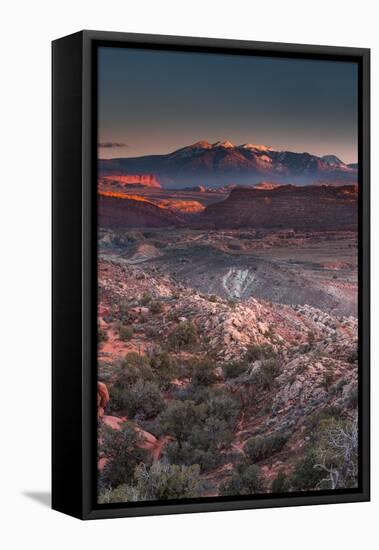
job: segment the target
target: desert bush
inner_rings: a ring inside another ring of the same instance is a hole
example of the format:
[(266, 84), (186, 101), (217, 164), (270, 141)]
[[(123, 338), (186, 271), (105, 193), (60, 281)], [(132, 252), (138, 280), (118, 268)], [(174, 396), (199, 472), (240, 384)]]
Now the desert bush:
[[(239, 412), (238, 404), (233, 399), (219, 396), (214, 396), (207, 401), (196, 405), (194, 401), (183, 401), (178, 414), (178, 407), (173, 408), (171, 422), (175, 423), (173, 429), (164, 418), (164, 432), (174, 436), (177, 440), (167, 445), (165, 452), (170, 462), (181, 464), (199, 464), (202, 471), (207, 471), (218, 466), (225, 457), (221, 451), (226, 449), (231, 443), (233, 439), (233, 427)], [(168, 409), (162, 416), (167, 416)], [(179, 420), (183, 421), (178, 425)]]
[(305, 491), (308, 490), (316, 489), (323, 478), (322, 472), (316, 468), (317, 458), (315, 450), (311, 448), (307, 450), (307, 451), (304, 457), (297, 462), (292, 474), (289, 479), (289, 483), (291, 490)]
[(180, 323), (179, 323), (169, 335), (168, 340), (169, 347), (174, 350), (178, 350), (187, 349), (192, 347), (197, 344), (198, 340), (198, 336), (197, 329), (194, 323), (190, 321), (185, 321)]
[(187, 441), (180, 445), (176, 442), (170, 442), (165, 449), (165, 455), (169, 462), (175, 462), (180, 464), (189, 465), (197, 464), (201, 470), (201, 471), (206, 472), (218, 466), (220, 462), (220, 456), (208, 450), (204, 450), (203, 448), (194, 446), (191, 442)]
[(356, 413), (352, 419), (342, 420), (330, 419), (324, 420), (320, 423), (318, 442), (315, 452), (317, 461), (315, 468), (322, 472), (324, 477), (319, 485), (323, 488), (331, 489), (356, 487), (358, 479), (358, 418)]
[(104, 328), (98, 327), (98, 333), (97, 331), (98, 341), (99, 343), (104, 342), (108, 340), (108, 336), (107, 332), (103, 329)]
[(150, 339), (157, 338), (159, 334), (159, 330), (155, 327), (151, 326), (147, 326), (145, 330), (145, 334), (147, 338), (152, 338)]
[(235, 423), (240, 413), (241, 407), (241, 403), (235, 398), (225, 393), (216, 393), (210, 395), (207, 402), (207, 411), (209, 419), (213, 417), (226, 422), (230, 428), (234, 428)]
[(137, 417), (142, 420), (143, 420), (155, 417), (165, 408), (165, 402), (157, 384), (147, 380), (140, 379), (133, 385), (125, 389), (123, 396), (123, 407), (128, 417), (133, 418)]
[(313, 442), (317, 439), (318, 435), (318, 430), (322, 421), (333, 418), (338, 419), (341, 415), (341, 408), (333, 406), (328, 406), (313, 412), (307, 416), (304, 423), (306, 431), (307, 436), (309, 436)]
[(165, 351), (153, 353), (150, 359), (151, 367), (155, 375), (157, 380), (161, 387), (166, 387), (169, 382), (178, 375), (178, 365), (174, 357)]
[(272, 483), (271, 490), (272, 493), (285, 493), (289, 491), (290, 489), (290, 485), (288, 477), (283, 470), (280, 470), (275, 478)]
[(109, 488), (113, 488), (123, 483), (128, 483), (132, 479), (135, 467), (142, 461), (147, 460), (146, 452), (139, 448), (141, 441), (140, 435), (128, 423), (124, 423), (119, 431), (113, 429), (103, 424), (99, 434), (99, 438), (101, 453), (108, 461), (99, 475), (99, 484), (101, 489)]
[(265, 390), (270, 390), (274, 387), (275, 383), (275, 379), (279, 376), (280, 372), (279, 360), (275, 357), (273, 357), (268, 359), (262, 360), (260, 365), (252, 370), (248, 376), (246, 381), (253, 385)]
[(347, 408), (357, 408), (359, 399), (358, 386), (355, 384), (350, 387), (348, 392), (344, 400), (344, 403)]
[(220, 489), (220, 495), (225, 496), (246, 495), (259, 494), (265, 492), (263, 477), (259, 468), (254, 465), (249, 465), (241, 464), (230, 478), (221, 484)]
[(327, 392), (333, 383), (335, 379), (335, 374), (332, 369), (332, 368), (328, 367), (323, 373), (321, 380), (321, 384), (324, 388)]
[(133, 327), (130, 325), (121, 325), (119, 328), (119, 336), (120, 340), (124, 341), (128, 341), (129, 340), (133, 337), (134, 331)]
[(353, 363), (358, 360), (358, 349), (354, 349), (349, 355), (348, 358), (348, 362)]
[(146, 306), (151, 302), (152, 298), (151, 294), (147, 292), (145, 292), (142, 296), (139, 302), (141, 306)]
[(248, 363), (247, 362), (242, 360), (243, 361), (237, 361), (225, 363), (222, 366), (223, 376), (224, 374), (225, 379), (231, 379), (236, 378), (243, 374), (247, 371), (248, 367)]
[(244, 449), (250, 460), (254, 462), (258, 462), (267, 458), (268, 458), (277, 452), (281, 450), (288, 440), (289, 437), (287, 433), (277, 431), (267, 436), (258, 436), (248, 439), (245, 444)]
[(156, 377), (149, 364), (148, 358), (134, 353), (128, 353), (124, 360), (117, 363), (114, 367), (113, 383), (109, 386), (110, 400), (110, 407), (112, 411), (122, 411), (129, 416), (133, 417), (138, 414), (142, 418), (148, 418), (157, 414), (163, 410), (164, 401), (156, 381)]
[(167, 458), (171, 462), (189, 465), (194, 464), (198, 464), (202, 471), (208, 471), (218, 466), (224, 458), (220, 451), (226, 446), (230, 444), (233, 439), (233, 432), (230, 430), (227, 422), (213, 417), (207, 419), (204, 423), (200, 424), (194, 425), (190, 434), (185, 441), (177, 442), (170, 442), (165, 451)]
[(269, 344), (255, 344), (250, 346), (249, 346), (244, 357), (247, 362), (253, 362), (259, 360), (268, 359), (276, 356), (274, 348)]
[(199, 496), (201, 491), (201, 483), (199, 479), (199, 465), (185, 466), (181, 466), (159, 462), (156, 462), (149, 467), (142, 463), (135, 468), (132, 485), (123, 484), (110, 491), (103, 491), (99, 499), (101, 503), (109, 503), (173, 499), (178, 498), (191, 498)]
[(150, 311), (154, 314), (158, 314), (163, 312), (164, 308), (163, 302), (156, 300), (150, 302), (149, 307)]
[(204, 358), (195, 360), (192, 364), (192, 383), (197, 386), (206, 386), (211, 385), (217, 382), (218, 378), (215, 372), (216, 365), (213, 361), (206, 357)]
[(191, 433), (193, 426), (203, 422), (206, 418), (207, 409), (205, 404), (196, 405), (194, 401), (190, 400), (182, 401), (173, 400), (169, 404), (161, 416), (161, 420), (162, 428), (166, 434), (171, 435), (181, 442), (185, 440)]

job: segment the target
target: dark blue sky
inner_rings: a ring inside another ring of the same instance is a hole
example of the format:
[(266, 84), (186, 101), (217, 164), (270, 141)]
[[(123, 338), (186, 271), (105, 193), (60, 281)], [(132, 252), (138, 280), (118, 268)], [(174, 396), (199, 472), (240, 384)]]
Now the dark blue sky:
[(165, 153), (203, 139), (212, 142), (228, 140), (236, 144), (249, 143), (270, 145), (279, 150), (306, 151), (318, 155), (335, 154), (346, 162), (357, 162), (357, 65), (353, 63), (211, 54), (205, 54), (101, 47), (99, 53), (99, 142), (108, 146), (99, 148), (99, 156), (103, 158)]

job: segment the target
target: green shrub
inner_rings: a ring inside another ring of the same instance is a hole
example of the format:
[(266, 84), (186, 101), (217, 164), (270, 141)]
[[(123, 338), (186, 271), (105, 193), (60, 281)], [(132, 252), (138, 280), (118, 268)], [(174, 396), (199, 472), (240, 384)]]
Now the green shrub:
[(165, 402), (161, 393), (156, 383), (140, 379), (135, 384), (128, 388), (126, 388), (123, 397), (123, 407), (128, 417), (133, 418), (137, 416), (142, 420), (148, 419), (157, 416), (165, 407)]
[(152, 326), (148, 326), (147, 328), (146, 326), (145, 334), (147, 338), (152, 338), (150, 339), (157, 338), (159, 334), (159, 332), (157, 328)]
[(99, 434), (99, 438), (101, 453), (107, 460), (106, 464), (100, 474), (99, 484), (101, 488), (113, 488), (123, 483), (127, 483), (131, 481), (136, 466), (142, 461), (147, 459), (146, 452), (139, 448), (141, 441), (141, 436), (128, 423), (124, 423), (119, 431), (113, 429), (105, 425), (102, 426)]
[(220, 489), (220, 495), (225, 496), (248, 495), (263, 493), (265, 491), (263, 478), (260, 471), (259, 467), (252, 465), (247, 466), (241, 464), (228, 480), (221, 484)]
[(316, 489), (318, 485), (324, 477), (324, 473), (315, 467), (318, 462), (315, 450), (313, 449), (308, 449), (305, 456), (300, 460), (296, 464), (293, 472), (289, 479), (289, 484), (292, 490), (297, 490), (302, 491)]
[(197, 329), (193, 322), (189, 321), (185, 321), (180, 323), (179, 323), (169, 335), (168, 339), (169, 347), (174, 350), (178, 350), (187, 349), (192, 347), (197, 344), (198, 340), (198, 336)]
[(113, 383), (109, 385), (110, 401), (110, 407), (112, 411), (121, 411), (132, 419), (137, 415), (141, 419), (145, 419), (150, 418), (160, 413), (165, 406), (163, 397), (156, 382), (156, 376), (152, 369), (146, 356), (131, 352), (126, 355), (125, 359), (117, 363), (114, 367)]
[[(221, 451), (230, 445), (233, 439), (233, 427), (239, 411), (237, 403), (232, 399), (219, 396), (214, 396), (207, 401), (197, 405), (192, 401), (177, 402), (182, 406), (172, 408), (170, 404), (167, 410), (162, 414), (163, 420), (164, 432), (174, 436), (177, 440), (166, 445), (165, 453), (170, 462), (181, 464), (199, 464), (202, 471), (207, 471), (218, 466), (225, 457)], [(170, 416), (172, 426), (167, 421), (167, 416)]]
[(223, 364), (222, 368), (225, 379), (231, 379), (236, 378), (246, 372), (248, 367), (248, 363), (245, 361), (233, 361), (235, 362), (231, 362)]
[(99, 499), (100, 503), (109, 503), (174, 499), (183, 498), (191, 498), (199, 496), (202, 488), (199, 478), (199, 465), (186, 466), (172, 465), (160, 462), (156, 462), (149, 467), (142, 463), (135, 468), (134, 474), (133, 485), (128, 485), (124, 484), (111, 491), (105, 491), (101, 494)]
[(339, 418), (341, 414), (341, 410), (339, 407), (329, 406), (315, 411), (306, 417), (304, 424), (305, 425), (306, 433), (313, 441), (318, 437), (318, 430), (322, 422), (322, 421), (333, 418)]
[(283, 470), (280, 470), (275, 478), (272, 483), (271, 490), (272, 493), (285, 493), (289, 491), (290, 489), (290, 485), (288, 476), (287, 476)]
[(281, 450), (288, 440), (289, 436), (283, 432), (275, 432), (267, 436), (259, 436), (253, 437), (247, 440), (244, 447), (245, 452), (251, 461), (258, 462), (270, 457), (277, 452)]
[(328, 390), (333, 383), (335, 379), (335, 374), (332, 369), (332, 368), (328, 367), (323, 373), (321, 381), (321, 385), (323, 386), (325, 390)]
[(129, 340), (133, 337), (134, 333), (134, 330), (132, 326), (130, 325), (121, 325), (119, 329), (119, 336), (120, 340), (124, 341), (128, 341)]
[(241, 403), (236, 399), (227, 394), (217, 393), (214, 395), (210, 395), (207, 401), (207, 413), (209, 418), (216, 418), (226, 422), (230, 428), (234, 428), (235, 424), (240, 413), (241, 407)]
[(140, 305), (142, 306), (146, 306), (151, 302), (152, 298), (151, 294), (147, 292), (145, 292), (140, 300)]
[(273, 358), (262, 360), (261, 364), (252, 374), (249, 379), (250, 383), (255, 384), (259, 387), (266, 390), (270, 390), (274, 387), (275, 383), (275, 379), (280, 375), (280, 369), (279, 362), (277, 358), (273, 357)]
[(158, 314), (163, 312), (164, 308), (164, 307), (163, 303), (157, 300), (150, 302), (149, 307), (150, 311), (154, 314)]
[(194, 426), (205, 421), (206, 417), (207, 409), (205, 404), (196, 405), (194, 401), (190, 400), (182, 401), (173, 400), (168, 405), (166, 409), (161, 416), (161, 423), (164, 433), (171, 435), (181, 442), (185, 440), (191, 433)]
[(97, 332), (98, 337), (98, 341), (99, 343), (104, 342), (108, 340), (108, 336), (107, 331), (100, 327), (98, 327), (98, 334)]
[(275, 351), (273, 347), (269, 344), (256, 344), (249, 346), (246, 352), (245, 356), (245, 360), (249, 362), (253, 362), (259, 360), (267, 359), (271, 358), (275, 356)]
[(353, 363), (358, 360), (358, 349), (354, 349), (349, 355), (348, 358), (348, 362)]
[(215, 372), (216, 365), (213, 361), (206, 357), (204, 358), (195, 360), (192, 365), (192, 384), (199, 386), (206, 386), (211, 385), (217, 382), (218, 378)]

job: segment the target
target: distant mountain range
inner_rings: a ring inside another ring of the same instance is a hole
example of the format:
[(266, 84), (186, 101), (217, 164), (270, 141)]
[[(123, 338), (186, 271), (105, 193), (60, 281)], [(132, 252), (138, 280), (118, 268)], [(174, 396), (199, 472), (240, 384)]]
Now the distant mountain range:
[(319, 180), (346, 183), (357, 183), (357, 164), (346, 164), (333, 154), (320, 157), (305, 152), (277, 151), (268, 146), (252, 144), (235, 145), (228, 141), (212, 143), (200, 141), (167, 154), (143, 156), (143, 157), (103, 159), (99, 159), (99, 174), (101, 178), (113, 175), (135, 175), (152, 174), (164, 187), (179, 188), (190, 186), (220, 187), (230, 184), (245, 184), (252, 185), (267, 177), (278, 183), (294, 183), (298, 185), (316, 184)]

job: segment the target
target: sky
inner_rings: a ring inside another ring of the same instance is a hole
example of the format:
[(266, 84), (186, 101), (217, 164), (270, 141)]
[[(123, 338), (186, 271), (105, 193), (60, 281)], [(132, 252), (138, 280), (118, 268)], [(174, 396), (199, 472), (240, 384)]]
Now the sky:
[(98, 61), (98, 128), (99, 158), (134, 157), (151, 154), (164, 154), (201, 140), (212, 142), (228, 140), (235, 144), (251, 143), (268, 145), (277, 150), (304, 151), (317, 155), (334, 154), (346, 163), (357, 162), (358, 122), (358, 69), (356, 63), (265, 57), (100, 47)]

